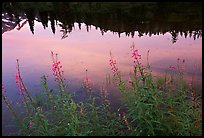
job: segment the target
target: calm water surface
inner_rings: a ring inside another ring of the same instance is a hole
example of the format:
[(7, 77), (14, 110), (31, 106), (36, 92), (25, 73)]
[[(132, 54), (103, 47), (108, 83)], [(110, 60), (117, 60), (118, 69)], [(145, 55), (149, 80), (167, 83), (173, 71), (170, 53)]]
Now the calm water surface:
[[(54, 35), (50, 29), (44, 29), (40, 22), (35, 21), (35, 36), (30, 32), (28, 23), (20, 30), (15, 29), (2, 34), (2, 78), (8, 97), (12, 101), (14, 105), (21, 100), (20, 96), (16, 87), (15, 81), (16, 67), (16, 59), (19, 59), (22, 77), (27, 87), (33, 95), (37, 94), (41, 89), (41, 84), (40, 77), (43, 75), (48, 75), (50, 88), (54, 87), (53, 83), (52, 68), (51, 51), (58, 53), (58, 56), (62, 64), (69, 90), (74, 92), (79, 95), (83, 93), (81, 86), (83, 80), (85, 76), (85, 70), (88, 69), (88, 75), (95, 87), (95, 91), (98, 92), (101, 86), (105, 85), (106, 75), (111, 74), (111, 69), (108, 62), (110, 50), (115, 58), (116, 58), (119, 69), (126, 80), (128, 79), (128, 75), (132, 68), (133, 61), (131, 58), (130, 46), (134, 43), (136, 48), (142, 56), (142, 60), (143, 64), (146, 64), (146, 59), (147, 51), (150, 50), (149, 61), (155, 75), (163, 75), (170, 65), (177, 66), (177, 58), (185, 59), (185, 68), (187, 81), (190, 81), (193, 73), (195, 74), (195, 80), (201, 91), (202, 75), (202, 38), (194, 39), (189, 37), (185, 38), (179, 35), (176, 43), (172, 43), (172, 37), (170, 33), (166, 33), (163, 35), (153, 35), (150, 37), (146, 35), (138, 38), (138, 31), (134, 37), (127, 37), (123, 32), (120, 37), (116, 34), (109, 31), (102, 35), (100, 30), (96, 30), (94, 26), (87, 32), (85, 24), (82, 24), (80, 31), (76, 22), (74, 25), (74, 30), (70, 33), (66, 39), (61, 39), (62, 35), (58, 26), (56, 26), (56, 31)], [(10, 118), (10, 113), (2, 101), (2, 130), (4, 135), (15, 131), (14, 127), (8, 126), (13, 124)], [(109, 94), (112, 99), (112, 104), (117, 104), (114, 102), (118, 97), (117, 91), (108, 90)], [(51, 28), (49, 21), (48, 23), (48, 28)], [(16, 106), (19, 111), (21, 109)]]

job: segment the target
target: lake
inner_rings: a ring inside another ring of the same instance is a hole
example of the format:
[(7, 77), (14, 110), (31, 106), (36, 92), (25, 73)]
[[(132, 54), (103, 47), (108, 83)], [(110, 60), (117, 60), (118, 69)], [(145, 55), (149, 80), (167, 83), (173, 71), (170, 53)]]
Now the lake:
[[(93, 83), (95, 94), (100, 93), (101, 87), (106, 87), (106, 79), (108, 75), (112, 75), (111, 68), (109, 64), (110, 54), (110, 50), (117, 62), (117, 65), (125, 80), (129, 79), (129, 74), (132, 69), (133, 62), (131, 48), (134, 42), (135, 47), (142, 56), (142, 64), (148, 64), (146, 59), (148, 50), (150, 50), (149, 57), (149, 62), (154, 75), (164, 75), (166, 71), (169, 71), (169, 66), (177, 66), (177, 59), (185, 60), (185, 70), (186, 80), (190, 83), (192, 75), (201, 95), (202, 88), (202, 13), (199, 9), (199, 3), (162, 4), (152, 3), (138, 4), (132, 5), (128, 3), (122, 4), (116, 3), (111, 6), (105, 3), (73, 3), (69, 4), (57, 3), (55, 7), (50, 3), (44, 4), (44, 10), (42, 4), (35, 4), (31, 3), (5, 3), (2, 13), (2, 82), (5, 87), (7, 97), (11, 100), (18, 111), (24, 110), (16, 103), (21, 103), (21, 98), (15, 82), (16, 68), (16, 59), (19, 59), (21, 74), (25, 84), (33, 96), (40, 93), (42, 89), (40, 77), (44, 75), (48, 75), (48, 86), (54, 89), (54, 78), (52, 74), (52, 66), (51, 51), (57, 53), (63, 67), (62, 68), (68, 85), (68, 89), (78, 95), (78, 100), (84, 96), (83, 90), (81, 86), (86, 74), (86, 68), (88, 71), (88, 75)], [(15, 135), (17, 128), (13, 126), (12, 116), (2, 100), (2, 129), (3, 135)], [(108, 86), (107, 91), (113, 106), (119, 107), (120, 101), (118, 91), (112, 86)], [(186, 9), (189, 5), (192, 8)], [(176, 7), (178, 4), (181, 8)]]

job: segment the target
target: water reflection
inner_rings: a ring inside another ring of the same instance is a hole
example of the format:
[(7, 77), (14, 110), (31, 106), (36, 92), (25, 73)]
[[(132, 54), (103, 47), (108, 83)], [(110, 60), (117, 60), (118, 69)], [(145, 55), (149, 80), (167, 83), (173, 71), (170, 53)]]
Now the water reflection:
[[(170, 42), (171, 34), (169, 33), (162, 36), (145, 36), (141, 38), (137, 37), (133, 38), (122, 35), (120, 39), (109, 31), (103, 36), (100, 35), (100, 31), (93, 29), (86, 33), (86, 25), (82, 23), (81, 30), (77, 29), (71, 33), (67, 39), (63, 41), (60, 40), (60, 27), (56, 27), (56, 35), (51, 35), (50, 30), (43, 30), (40, 22), (34, 21), (38, 35), (34, 35), (30, 34), (27, 28), (29, 28), (29, 23), (25, 24), (23, 28), (19, 31), (15, 29), (11, 32), (3, 34), (3, 79), (8, 80), (13, 76), (7, 77), (12, 74), (15, 76), (15, 59), (19, 58), (22, 65), (22, 74), (25, 74), (25, 77), (34, 77), (36, 81), (40, 78), (43, 73), (47, 73), (51, 75), (51, 68), (50, 51), (54, 51), (59, 54), (59, 58), (61, 59), (67, 78), (75, 80), (82, 80), (86, 69), (88, 69), (91, 77), (96, 84), (100, 84), (101, 80), (105, 78), (106, 74), (110, 73), (110, 68), (108, 64), (109, 52), (111, 51), (118, 61), (119, 67), (124, 74), (124, 76), (128, 75), (132, 64), (130, 47), (134, 41), (136, 46), (143, 58), (143, 63), (146, 64), (146, 55), (148, 50), (150, 50), (150, 56), (149, 58), (153, 71), (162, 73), (170, 65), (176, 65), (177, 58), (184, 59), (186, 60), (186, 71), (189, 78), (194, 69), (193, 68), (196, 64), (201, 67), (198, 68), (201, 69), (202, 45), (201, 39), (193, 40), (189, 38), (186, 39), (180, 35), (177, 43), (173, 44)], [(198, 79), (196, 80), (202, 80), (199, 77), (201, 70), (197, 70), (196, 72)], [(29, 69), (29, 75), (27, 76), (28, 72), (25, 71)], [(76, 27), (79, 24), (75, 23)]]
[[(3, 5), (3, 13), (6, 14), (6, 12), (10, 20), (16, 22), (14, 25), (15, 27), (22, 19), (27, 19), (29, 23), (30, 30), (34, 35), (35, 29), (34, 20), (41, 22), (43, 27), (47, 29), (49, 20), (51, 23), (51, 29), (53, 33), (55, 33), (55, 29), (58, 24), (61, 28), (62, 35), (62, 39), (68, 37), (68, 34), (73, 31), (74, 27), (74, 23), (77, 22), (80, 29), (81, 27), (81, 23), (85, 23), (88, 32), (92, 24), (96, 29), (99, 28), (102, 35), (108, 31), (115, 33), (117, 33), (120, 38), (121, 33), (125, 33), (126, 36), (130, 36), (134, 37), (136, 31), (139, 37), (146, 35), (152, 36), (153, 35), (158, 35), (165, 34), (168, 32), (172, 35), (171, 39), (174, 44), (177, 40), (179, 35), (187, 37), (193, 37), (194, 40), (202, 36), (202, 8), (200, 3), (162, 3), (158, 2), (154, 3), (127, 3), (120, 4), (122, 3), (108, 3), (109, 5), (108, 7), (107, 3), (88, 3), (83, 4), (79, 3), (44, 3), (44, 7), (39, 5), (43, 3), (5, 3)], [(9, 30), (6, 22), (3, 22), (3, 33), (7, 30)], [(5, 19), (5, 16), (1, 17)]]
[[(106, 83), (105, 78), (107, 74), (112, 73), (109, 65), (108, 64), (110, 50), (117, 60), (118, 66), (122, 73), (124, 79), (128, 80), (128, 76), (133, 64), (131, 57), (130, 47), (134, 41), (134, 43), (142, 56), (143, 62), (146, 65), (146, 55), (148, 50), (150, 50), (149, 60), (154, 74), (163, 75), (168, 67), (172, 65), (176, 66), (176, 58), (185, 59), (186, 78), (189, 82), (194, 72), (195, 74), (195, 83), (199, 88), (202, 93), (202, 58), (202, 42), (200, 38), (195, 40), (188, 38), (184, 38), (184, 36), (179, 36), (177, 43), (171, 44), (171, 34), (169, 33), (164, 35), (154, 36), (135, 37), (133, 38), (122, 35), (120, 38), (109, 31), (102, 37), (99, 30), (92, 29), (87, 32), (86, 24), (81, 24), (81, 30), (76, 28), (72, 33), (70, 33), (68, 38), (62, 41), (60, 37), (61, 36), (60, 27), (56, 27), (55, 35), (54, 36), (50, 30), (44, 30), (40, 22), (34, 21), (36, 33), (39, 35), (32, 35), (29, 30), (29, 24), (25, 23), (24, 27), (18, 32), (17, 27), (13, 30), (3, 34), (2, 37), (2, 79), (7, 91), (8, 98), (12, 99), (14, 106), (16, 102), (22, 101), (16, 87), (15, 81), (16, 65), (16, 57), (20, 60), (22, 76), (26, 85), (30, 91), (32, 95), (36, 95), (42, 89), (41, 86), (40, 77), (45, 74), (49, 76), (48, 83), (50, 88), (54, 88), (51, 66), (52, 62), (50, 52), (53, 51), (59, 54), (59, 58), (62, 64), (70, 91), (74, 92), (78, 95), (82, 97), (84, 96), (81, 86), (82, 81), (85, 76), (85, 70), (88, 69), (88, 76), (94, 83), (95, 88), (94, 91), (98, 92), (99, 88)], [(3, 113), (2, 120), (2, 125), (4, 136), (13, 131), (7, 128), (9, 124), (13, 124), (13, 122), (9, 122), (5, 117), (11, 117), (4, 104), (2, 104)], [(112, 99), (112, 105), (117, 106), (118, 103), (116, 99), (119, 99), (116, 91), (112, 89), (107, 89)], [(49, 21), (48, 22), (48, 27), (52, 27)], [(78, 22), (73, 25), (77, 26)]]
[[(94, 83), (95, 88), (95, 92), (99, 92), (100, 86), (105, 84), (106, 76), (111, 73), (110, 67), (108, 64), (110, 50), (117, 60), (118, 66), (122, 73), (124, 79), (128, 80), (129, 73), (132, 68), (132, 64), (130, 48), (133, 42), (142, 55), (143, 63), (146, 64), (146, 55), (148, 50), (150, 50), (149, 60), (154, 74), (163, 75), (168, 67), (172, 65), (176, 66), (176, 58), (185, 59), (186, 78), (188, 82), (195, 73), (195, 83), (199, 88), (201, 94), (202, 90), (202, 43), (201, 38), (202, 36), (200, 20), (200, 16), (196, 11), (200, 9), (193, 8), (198, 18), (195, 18), (194, 12), (189, 17), (183, 13), (179, 13), (180, 17), (175, 24), (172, 18), (176, 17), (169, 12), (161, 16), (153, 13), (164, 13), (155, 9), (155, 4), (152, 12), (142, 12), (146, 7), (142, 10), (131, 8), (126, 10), (130, 15), (126, 15), (119, 9), (115, 8), (112, 13), (102, 12), (89, 12), (82, 13), (87, 10), (78, 11), (86, 7), (81, 6), (81, 8), (76, 8), (80, 5), (69, 5), (62, 3), (56, 3), (56, 5), (47, 10), (38, 9), (36, 14), (36, 10), (25, 10), (25, 12), (18, 12), (14, 9), (20, 9), (18, 4), (12, 6), (17, 8), (12, 8), (2, 15), (2, 79), (7, 91), (8, 98), (12, 99), (13, 105), (21, 100), (15, 84), (16, 62), (16, 57), (20, 60), (22, 76), (26, 85), (34, 96), (41, 90), (40, 76), (45, 75), (49, 75), (48, 83), (50, 88), (54, 88), (51, 66), (52, 62), (50, 52), (53, 51), (58, 53), (62, 64), (70, 91), (82, 96), (84, 94), (81, 88), (82, 81), (85, 76), (85, 70), (88, 69), (88, 75)], [(2, 102), (2, 130), (5, 136), (15, 129), (8, 129), (8, 125), (13, 124), (13, 122), (9, 122), (10, 116), (9, 112)], [(118, 94), (116, 90), (111, 88), (108, 91), (112, 100), (112, 105), (117, 105)], [(95, 5), (99, 8), (104, 6), (96, 3), (90, 5), (92, 9), (97, 11)], [(138, 12), (137, 19), (131, 20), (136, 12)], [(132, 15), (130, 11), (137, 11)], [(16, 109), (21, 109), (16, 104)], [(165, 10), (167, 7), (159, 9)], [(189, 9), (188, 15), (192, 9)], [(149, 16), (148, 19), (144, 14)]]

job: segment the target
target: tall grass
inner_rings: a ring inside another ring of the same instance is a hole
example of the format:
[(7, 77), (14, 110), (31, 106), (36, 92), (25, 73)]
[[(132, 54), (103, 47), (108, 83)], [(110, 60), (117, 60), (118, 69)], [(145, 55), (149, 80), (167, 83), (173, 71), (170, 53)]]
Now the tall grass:
[[(19, 61), (17, 59), (17, 72), (16, 79), (17, 85), (21, 94), (24, 106), (26, 109), (26, 117), (22, 117), (12, 108), (6, 95), (6, 91), (2, 84), (2, 97), (9, 109), (13, 114), (20, 129), (18, 135), (38, 136), (85, 136), (120, 135), (133, 135), (137, 136), (144, 135), (158, 136), (163, 135), (180, 135), (185, 136), (198, 135), (202, 135), (202, 118), (201, 97), (197, 97), (195, 94), (196, 90), (184, 80), (184, 61), (182, 62), (178, 61), (178, 67), (170, 66), (171, 70), (177, 70), (178, 74), (172, 74), (171, 72), (162, 77), (160, 76), (153, 76), (149, 63), (145, 66), (141, 64), (142, 57), (133, 45), (132, 47), (133, 69), (130, 75), (130, 79), (126, 83), (120, 71), (115, 60), (111, 52), (109, 62), (113, 73), (113, 77), (107, 76), (107, 84), (110, 84), (112, 78), (113, 83), (119, 90), (123, 98), (122, 102), (127, 111), (121, 112), (113, 111), (108, 97), (105, 93), (105, 88), (101, 87), (101, 96), (93, 96), (94, 91), (92, 82), (88, 75), (88, 70), (86, 70), (86, 76), (82, 84), (84, 91), (88, 95), (87, 99), (79, 102), (75, 102), (74, 97), (68, 88), (64, 81), (62, 66), (57, 54), (51, 53), (53, 65), (52, 64), (53, 75), (58, 86), (57, 91), (59, 93), (54, 94), (55, 89), (47, 87), (47, 77), (42, 75), (41, 79), (43, 92), (40, 94), (40, 98), (32, 98), (24, 83), (20, 73)], [(96, 100), (101, 101), (97, 104)]]

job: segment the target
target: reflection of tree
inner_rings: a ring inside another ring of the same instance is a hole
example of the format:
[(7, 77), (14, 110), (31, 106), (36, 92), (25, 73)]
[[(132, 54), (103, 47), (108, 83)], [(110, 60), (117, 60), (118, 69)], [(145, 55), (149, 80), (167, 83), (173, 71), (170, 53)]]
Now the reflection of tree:
[[(52, 32), (55, 33), (55, 22), (59, 21), (61, 23), (59, 25), (61, 28), (60, 32), (62, 32), (62, 39), (67, 38), (69, 33), (73, 30), (74, 23), (77, 22), (80, 30), (81, 28), (81, 23), (85, 23), (88, 32), (92, 24), (97, 28), (100, 28), (102, 35), (109, 30), (114, 33), (117, 33), (120, 38), (122, 32), (127, 36), (135, 37), (134, 36), (137, 31), (140, 38), (145, 35), (150, 35), (148, 36), (164, 34), (170, 32), (172, 36), (172, 41), (173, 43), (177, 41), (179, 35), (184, 35), (186, 38), (188, 35), (194, 39), (202, 37), (202, 20), (201, 18), (202, 12), (199, 10), (202, 9), (200, 5), (195, 3), (176, 3), (178, 4), (170, 3), (164, 3), (136, 4), (135, 5), (132, 3), (128, 5), (128, 3), (122, 4), (118, 4), (114, 5), (113, 3), (109, 4), (105, 3), (85, 3), (81, 4), (80, 2), (70, 3), (60, 2), (56, 3), (51, 3), (53, 8), (35, 8), (36, 13), (38, 13), (42, 24), (44, 28), (48, 27), (48, 20), (50, 20)], [(31, 32), (34, 33), (34, 20), (37, 15), (35, 15), (34, 10), (26, 10), (26, 13), (30, 27)], [(17, 15), (17, 10), (14, 9), (17, 7), (23, 7), (15, 3), (11, 5), (3, 3), (3, 9), (8, 10), (10, 15), (14, 14)], [(129, 7), (125, 7), (126, 4)]]
[(63, 33), (62, 38), (63, 39), (69, 36), (66, 34), (68, 33), (67, 29), (68, 27), (66, 25), (60, 24), (59, 25), (62, 29), (59, 31)]
[(28, 20), (26, 20), (21, 24), (22, 25), (18, 24), (18, 28), (15, 29), (19, 30), (26, 24)]
[(172, 36), (172, 43), (175, 43), (177, 41), (178, 37), (178, 32), (174, 30), (171, 32), (170, 32)]
[(81, 31), (81, 23), (79, 21), (78, 26)]
[(48, 15), (47, 11), (40, 11), (39, 14), (41, 21), (42, 24), (45, 30), (46, 27), (48, 27)]
[(34, 35), (34, 21), (35, 19), (34, 10), (30, 9), (31, 10), (28, 10), (25, 12), (27, 17), (30, 28), (31, 31)]
[(56, 17), (54, 13), (52, 12), (50, 12), (50, 16), (51, 26), (52, 31), (55, 35), (55, 23)]
[(62, 38), (63, 39), (67, 37), (68, 37), (68, 33), (70, 33), (71, 32), (74, 25), (74, 24), (67, 25), (59, 24), (59, 25), (62, 29), (59, 31), (63, 33)]

